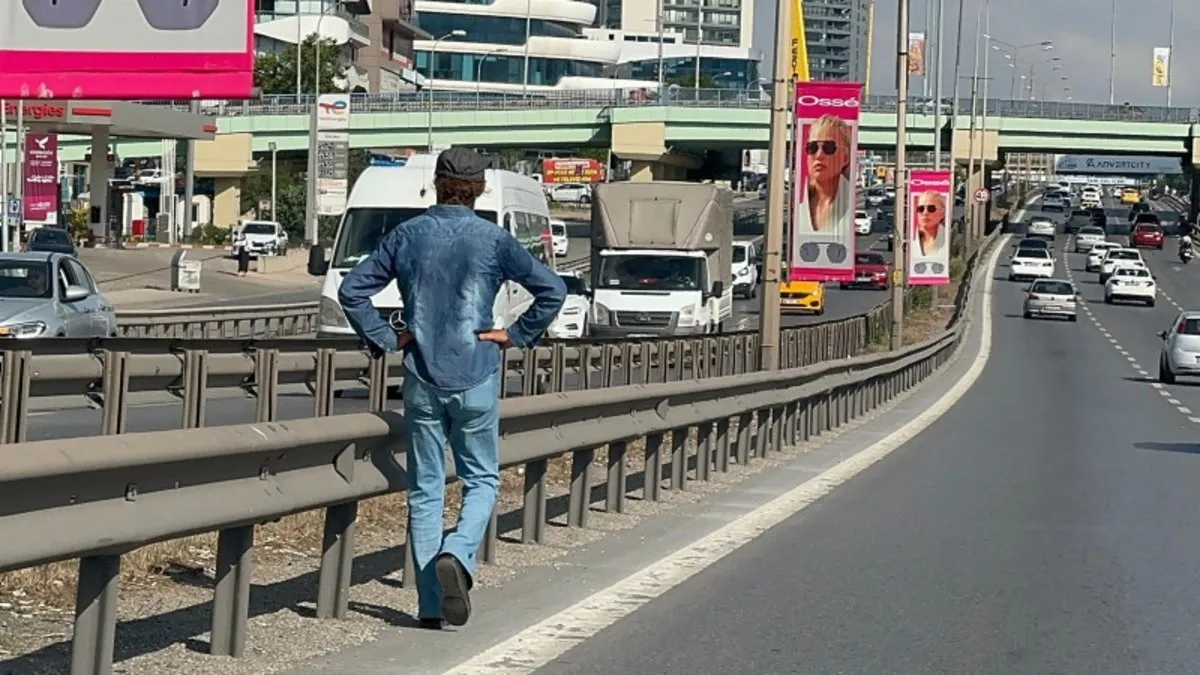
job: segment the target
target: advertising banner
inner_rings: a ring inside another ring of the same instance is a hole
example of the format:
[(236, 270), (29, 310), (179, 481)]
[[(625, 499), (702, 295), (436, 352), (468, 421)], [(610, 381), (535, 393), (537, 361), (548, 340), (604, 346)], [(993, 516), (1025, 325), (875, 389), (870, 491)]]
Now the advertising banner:
[(602, 182), (605, 177), (605, 168), (601, 162), (595, 159), (573, 158), (548, 158), (543, 160), (543, 183), (548, 184), (571, 183), (591, 183)]
[(59, 205), (58, 164), (58, 148), (56, 135), (43, 133), (27, 133), (25, 137), (24, 158), (24, 201), (23, 216), (26, 221), (56, 224)]
[(909, 33), (908, 62), (908, 71), (910, 75), (917, 76), (924, 76), (926, 72), (925, 54), (926, 50), (926, 37), (925, 33)]
[(1065, 154), (1055, 156), (1055, 172), (1062, 174), (1143, 176), (1158, 175), (1178, 175), (1182, 173), (1182, 165), (1179, 157), (1161, 156), (1080, 155), (1079, 155)]
[(1165, 87), (1169, 86), (1170, 78), (1170, 49), (1165, 47), (1154, 47), (1152, 57), (1152, 87)]
[(243, 0), (19, 0), (0, 2), (0, 98), (149, 99), (247, 98), (252, 96), (254, 61), (254, 1)]
[(790, 248), (790, 280), (849, 281), (854, 279), (856, 162), (862, 83), (822, 82), (797, 82), (796, 92), (794, 130), (793, 185)]
[(950, 171), (913, 169), (909, 173), (909, 258), (908, 285), (944, 285), (950, 282), (949, 270), (950, 248), (950, 224), (948, 218), (952, 203), (952, 175)]
[(348, 180), (349, 134), (351, 108), (349, 94), (326, 94), (318, 97), (316, 112), (317, 132), (316, 174), (317, 178), (317, 213), (323, 216), (340, 216), (345, 210), (349, 192)]
[(785, 0), (793, 3), (792, 8), (791, 24), (789, 28), (790, 62), (790, 78), (794, 81), (802, 82), (810, 80), (810, 72), (805, 27), (803, 0)]

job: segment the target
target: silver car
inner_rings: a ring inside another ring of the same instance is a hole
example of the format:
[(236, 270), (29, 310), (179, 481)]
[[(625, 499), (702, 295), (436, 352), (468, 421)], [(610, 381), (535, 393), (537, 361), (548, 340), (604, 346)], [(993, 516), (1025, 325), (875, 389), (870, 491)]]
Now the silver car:
[(1173, 384), (1178, 376), (1200, 376), (1200, 311), (1191, 310), (1182, 312), (1176, 317), (1168, 330), (1156, 333), (1164, 341), (1159, 363), (1159, 382)]
[(113, 306), (97, 289), (93, 277), (79, 260), (61, 253), (27, 252), (0, 254), (0, 338), (70, 337), (75, 338), (110, 337), (117, 335), (117, 320)]
[(1070, 281), (1061, 279), (1044, 279), (1034, 281), (1030, 287), (1024, 303), (1024, 318), (1029, 319), (1037, 317), (1064, 317), (1073, 322), (1077, 320), (1077, 302), (1079, 298), (1078, 291)]
[(1105, 229), (1096, 226), (1084, 226), (1076, 233), (1074, 249), (1076, 253), (1089, 253), (1095, 245), (1106, 241)]
[(1027, 227), (1027, 233), (1029, 237), (1040, 237), (1052, 240), (1055, 238), (1057, 226), (1053, 221), (1047, 218), (1037, 217), (1030, 221)]

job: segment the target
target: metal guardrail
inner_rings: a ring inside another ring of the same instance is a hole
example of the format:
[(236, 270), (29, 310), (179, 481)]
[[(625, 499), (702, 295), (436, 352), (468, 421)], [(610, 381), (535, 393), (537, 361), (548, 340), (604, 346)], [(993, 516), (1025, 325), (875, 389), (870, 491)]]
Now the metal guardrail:
[(226, 339), (306, 335), (315, 333), (318, 314), (318, 302), (250, 306), (183, 308), (123, 311), (118, 312), (118, 330), (121, 337), (193, 339)]
[[(308, 510), (325, 509), (324, 546), (319, 575), (316, 617), (347, 617), (358, 501), (402, 490), (403, 414), (385, 410), (386, 357), (370, 362), (370, 413), (339, 416), (336, 425), (317, 418), (272, 424), (271, 384), (263, 381), (258, 423), (206, 429), (103, 436), (87, 440), (37, 442), (0, 447), (0, 540), (0, 572), (79, 558), (76, 615), (71, 673), (111, 673), (122, 555), (148, 544), (219, 529), (210, 652), (240, 657), (245, 650), (255, 524)], [(952, 358), (963, 334), (962, 312), (976, 265), (988, 248), (973, 257), (957, 301), (961, 306), (950, 329), (936, 338), (897, 351), (782, 370), (509, 400), (501, 403), (502, 466), (525, 466), (522, 541), (540, 544), (546, 532), (547, 461), (564, 454), (573, 456), (568, 526), (587, 527), (592, 491), (588, 469), (600, 448), (608, 449), (607, 509), (621, 513), (629, 486), (625, 460), (632, 443), (642, 442), (650, 479), (643, 482), (644, 499), (658, 501), (664, 489), (683, 489), (689, 480), (710, 481), (713, 471), (728, 471), (732, 462), (745, 465), (794, 443), (836, 428), (875, 409), (924, 380)], [(497, 520), (493, 518), (481, 549), (481, 561), (496, 562)], [(695, 476), (688, 471), (691, 433), (697, 437)], [(406, 556), (404, 584), (413, 578), (411, 554)], [(665, 455), (670, 457), (669, 488), (664, 488)], [(272, 359), (258, 363), (259, 372), (271, 372)], [(331, 371), (324, 367), (322, 388), (327, 391)], [(123, 381), (114, 365), (110, 380)], [(5, 394), (15, 380), (6, 377)]]
[[(661, 98), (644, 90), (603, 89), (537, 93), (492, 93), (434, 92), (433, 103), (436, 111), (506, 110), (543, 109), (548, 107), (569, 108), (649, 107), (653, 106), (759, 109), (770, 108), (770, 97), (764, 92), (711, 88), (703, 89), (672, 88)], [(1046, 101), (988, 99), (984, 105), (989, 116), (1075, 120), (1177, 123), (1191, 123), (1200, 118), (1197, 108)], [(276, 95), (256, 100), (206, 101), (205, 112), (221, 116), (310, 114), (313, 96)], [(415, 94), (351, 94), (353, 112), (426, 112), (431, 108), (428, 93)], [(868, 95), (862, 100), (861, 111), (895, 113), (899, 99), (894, 96)], [(932, 116), (936, 107), (932, 99), (910, 97), (908, 110), (915, 116)], [(144, 101), (145, 105), (188, 109), (188, 101)], [(971, 99), (959, 100), (960, 115), (971, 114)], [(951, 99), (944, 99), (940, 107), (946, 116), (952, 111)]]

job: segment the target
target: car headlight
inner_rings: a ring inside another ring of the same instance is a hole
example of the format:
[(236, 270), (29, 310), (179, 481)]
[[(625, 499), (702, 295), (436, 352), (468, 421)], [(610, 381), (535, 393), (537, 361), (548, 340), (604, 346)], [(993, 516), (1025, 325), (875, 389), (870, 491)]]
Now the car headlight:
[(695, 315), (695, 307), (691, 304), (680, 309), (679, 313), (679, 322), (685, 324), (693, 322)]
[(0, 337), (5, 337), (22, 339), (35, 338), (40, 337), (45, 334), (47, 327), (45, 323), (40, 321), (34, 321), (4, 326), (0, 326)]
[(345, 314), (339, 302), (331, 298), (322, 296), (319, 302), (319, 325), (343, 328), (350, 327)]
[(581, 314), (583, 311), (581, 307), (575, 306), (565, 308), (560, 312), (560, 316), (573, 316)]
[(747, 266), (747, 268), (743, 268), (738, 271), (738, 276), (748, 276), (750, 272), (750, 270)]
[(611, 325), (611, 315), (609, 309), (605, 306), (595, 302), (592, 307), (593, 319), (593, 323), (600, 325)]

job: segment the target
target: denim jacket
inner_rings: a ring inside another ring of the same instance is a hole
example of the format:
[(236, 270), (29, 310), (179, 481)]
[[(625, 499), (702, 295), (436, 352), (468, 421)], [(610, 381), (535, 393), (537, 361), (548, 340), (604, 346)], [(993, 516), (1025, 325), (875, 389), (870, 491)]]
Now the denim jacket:
[(386, 235), (376, 250), (344, 277), (338, 297), (351, 326), (373, 349), (390, 352), (397, 349), (397, 335), (370, 300), (395, 278), (403, 301), (403, 319), (415, 338), (405, 349), (406, 372), (433, 386), (446, 391), (463, 391), (479, 384), (499, 369), (502, 356), (498, 343), (478, 341), (478, 334), (494, 328), (493, 304), (503, 281), (516, 281), (534, 295), (532, 305), (506, 331), (516, 347), (532, 346), (557, 315), (566, 297), (566, 286), (554, 271), (539, 261), (502, 227), (477, 216), (469, 207), (437, 204), (422, 215), (405, 222)]

